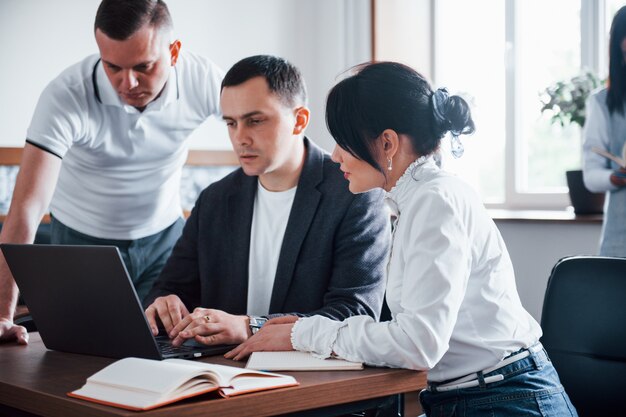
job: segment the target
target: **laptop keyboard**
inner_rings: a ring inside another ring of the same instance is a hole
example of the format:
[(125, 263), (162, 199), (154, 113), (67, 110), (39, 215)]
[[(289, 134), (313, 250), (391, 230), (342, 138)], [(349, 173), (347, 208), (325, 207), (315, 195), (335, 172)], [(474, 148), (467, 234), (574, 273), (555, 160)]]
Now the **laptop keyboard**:
[(165, 355), (178, 354), (185, 353), (195, 351), (198, 349), (193, 347), (183, 345), (179, 346), (174, 346), (168, 341), (157, 341), (158, 349)]

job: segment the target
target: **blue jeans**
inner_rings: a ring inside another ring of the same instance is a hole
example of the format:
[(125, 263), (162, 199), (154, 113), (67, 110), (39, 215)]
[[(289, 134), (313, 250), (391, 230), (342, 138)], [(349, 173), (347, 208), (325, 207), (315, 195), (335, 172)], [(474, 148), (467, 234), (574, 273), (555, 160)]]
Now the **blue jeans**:
[(484, 375), (484, 377), (500, 374), (504, 376), (504, 380), (480, 386), (449, 391), (436, 392), (437, 383), (433, 383), (435, 390), (425, 390), (420, 393), (420, 401), (426, 416), (439, 417), (463, 416), (467, 417), (482, 416), (501, 417), (518, 416), (579, 416), (559, 380), (557, 373), (543, 348), (527, 357)]
[(51, 215), (51, 244), (78, 245), (100, 245), (115, 246), (119, 249), (124, 263), (128, 271), (140, 301), (145, 298), (164, 266), (176, 242), (181, 235), (184, 224), (184, 220), (180, 218), (169, 227), (158, 233), (142, 238), (134, 240), (116, 240), (96, 238), (79, 232), (65, 225)]

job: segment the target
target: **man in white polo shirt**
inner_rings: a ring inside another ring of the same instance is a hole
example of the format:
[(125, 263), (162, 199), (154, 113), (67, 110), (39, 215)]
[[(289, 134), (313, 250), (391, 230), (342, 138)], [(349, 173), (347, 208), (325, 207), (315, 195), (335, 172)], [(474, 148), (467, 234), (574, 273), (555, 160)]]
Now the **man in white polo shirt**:
[[(181, 41), (171, 39), (172, 21), (166, 5), (160, 0), (103, 0), (95, 18), (95, 36), (100, 54), (88, 57), (67, 69), (48, 85), (41, 95), (30, 126), (11, 206), (0, 236), (0, 242), (32, 243), (40, 219), (49, 206), (52, 219), (51, 243), (110, 245), (118, 246), (139, 296), (143, 298), (160, 272), (183, 227), (179, 190), (181, 171), (187, 156), (186, 137), (210, 116), (219, 113), (219, 91), (222, 73), (212, 62), (194, 54), (181, 52)], [(13, 325), (13, 315), (18, 291), (3, 258), (0, 254), (0, 340), (15, 340), (27, 344), (27, 334), (23, 327)]]

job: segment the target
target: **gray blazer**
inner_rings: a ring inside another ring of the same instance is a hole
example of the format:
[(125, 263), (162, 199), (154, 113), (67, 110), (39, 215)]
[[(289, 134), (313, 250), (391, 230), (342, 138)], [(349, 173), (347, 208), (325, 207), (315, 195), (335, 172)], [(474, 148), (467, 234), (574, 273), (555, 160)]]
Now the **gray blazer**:
[[(270, 315), (288, 314), (309, 315), (319, 314), (338, 320), (354, 315), (368, 315), (379, 318), (384, 290), (384, 278), (390, 241), (388, 212), (384, 208), (382, 190), (356, 195), (351, 194), (341, 172), (326, 153), (305, 138), (306, 159), (298, 184), (279, 257), (270, 305)], [(234, 314), (247, 314), (248, 264), (253, 206), (259, 177), (249, 177), (240, 169), (209, 186), (201, 193), (178, 241), (160, 276), (144, 302), (147, 307), (155, 298), (172, 293), (178, 295), (190, 311), (196, 307), (215, 308)]]

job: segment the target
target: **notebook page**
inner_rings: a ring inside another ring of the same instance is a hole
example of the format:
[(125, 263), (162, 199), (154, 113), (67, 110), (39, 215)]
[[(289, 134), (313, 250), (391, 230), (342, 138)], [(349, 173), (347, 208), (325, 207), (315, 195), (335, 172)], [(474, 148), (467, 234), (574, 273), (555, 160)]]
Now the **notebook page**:
[(87, 379), (88, 383), (92, 383), (134, 391), (144, 391), (162, 394), (169, 392), (179, 386), (185, 381), (195, 376), (207, 372), (203, 368), (162, 361), (138, 358), (125, 358), (115, 362), (94, 374)]

